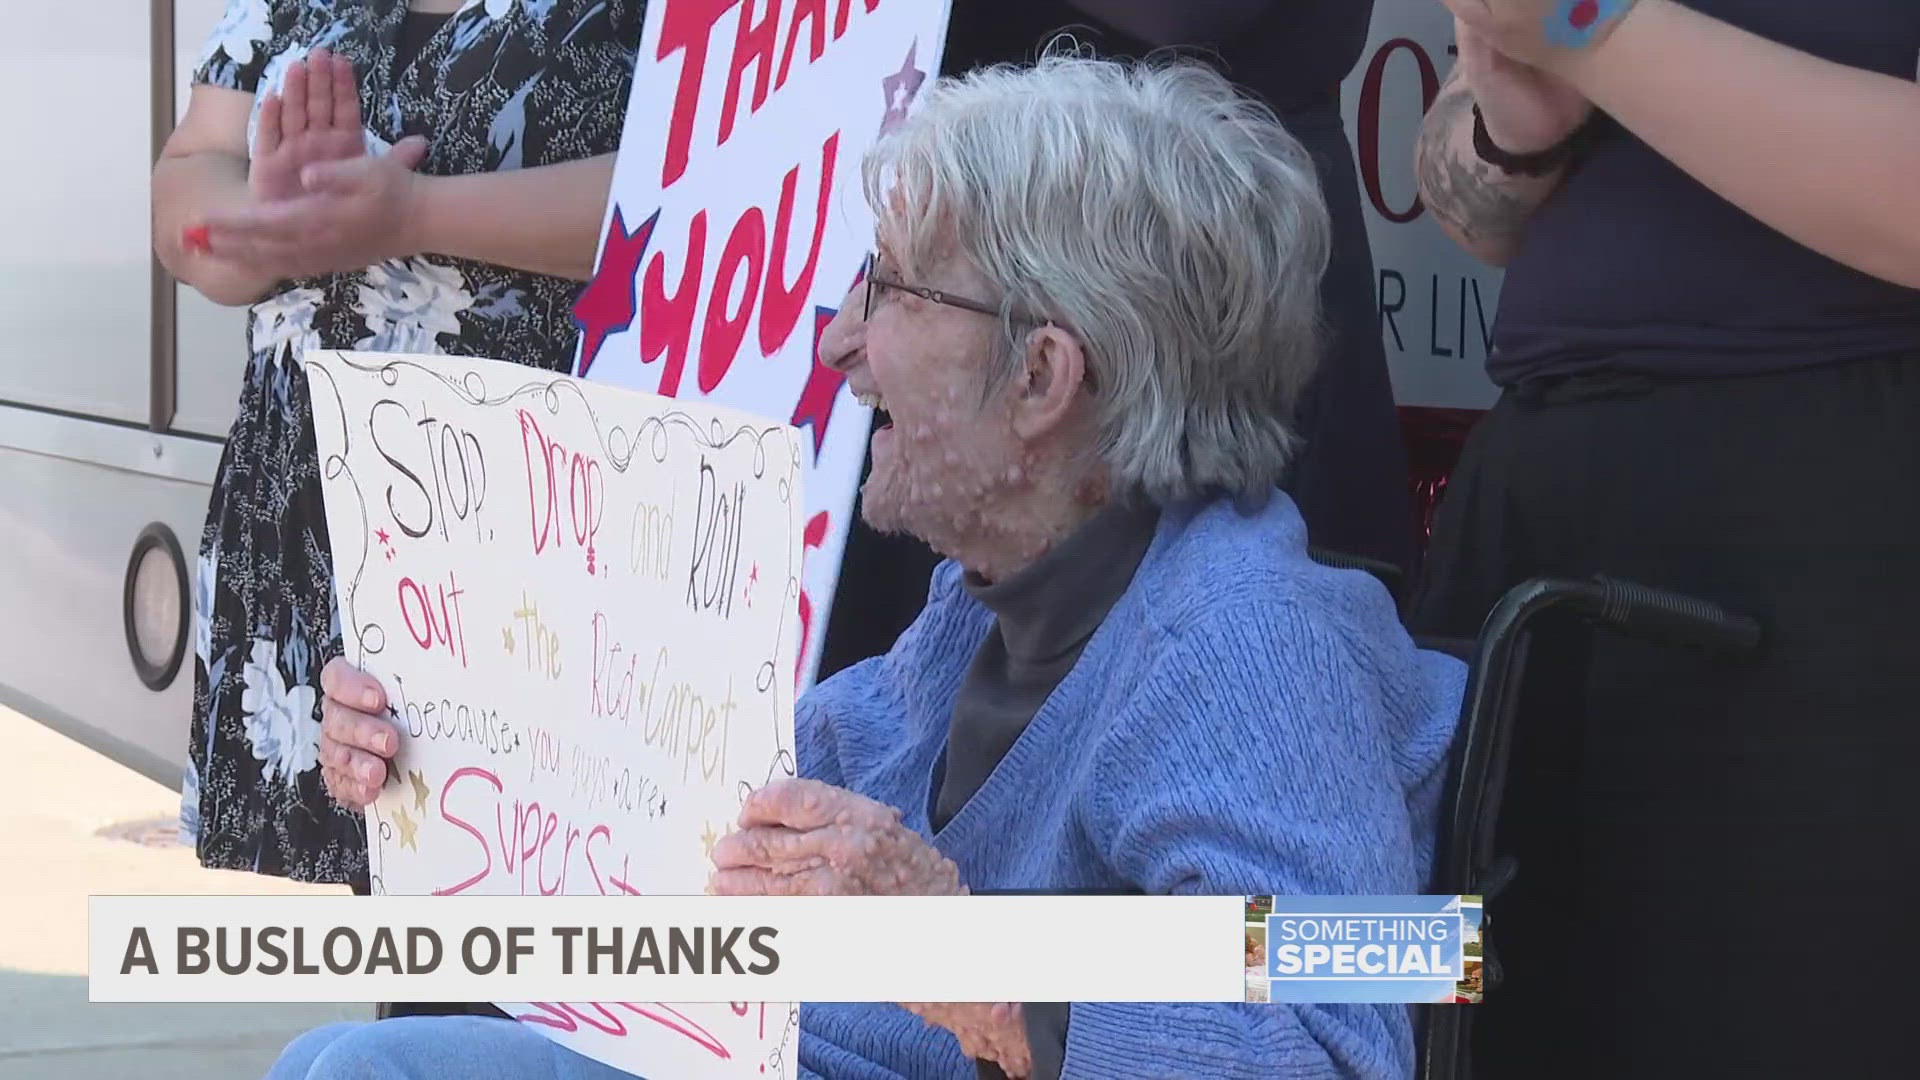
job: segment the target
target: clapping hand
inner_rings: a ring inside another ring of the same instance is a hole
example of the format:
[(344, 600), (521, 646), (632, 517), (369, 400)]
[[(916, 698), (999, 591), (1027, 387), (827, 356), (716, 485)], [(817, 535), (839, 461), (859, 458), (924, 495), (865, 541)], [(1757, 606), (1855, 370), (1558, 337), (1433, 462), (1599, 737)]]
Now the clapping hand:
[(357, 84), (349, 61), (317, 48), (307, 59), (290, 66), (282, 91), (262, 103), (249, 178), (252, 199), (208, 214), (204, 222), (188, 230), (189, 242), (215, 257), (276, 280), (358, 270), (388, 259), (417, 253), (411, 230), (419, 180), (417, 169), (426, 156), (427, 142), (418, 136), (402, 140), (381, 156), (367, 155)]
[(365, 148), (359, 92), (350, 60), (317, 48), (308, 57), (289, 66), (281, 90), (266, 97), (260, 107), (248, 176), (253, 201), (264, 204), (296, 197), (303, 193), (301, 173), (310, 164), (365, 156)]

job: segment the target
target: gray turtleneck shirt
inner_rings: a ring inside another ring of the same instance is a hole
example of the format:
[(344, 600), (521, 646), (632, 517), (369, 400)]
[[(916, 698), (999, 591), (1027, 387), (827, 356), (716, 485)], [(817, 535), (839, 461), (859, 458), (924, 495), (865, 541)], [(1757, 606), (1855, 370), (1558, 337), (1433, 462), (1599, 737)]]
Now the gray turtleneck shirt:
[[(930, 812), (932, 829), (939, 832), (980, 788), (1075, 662), (1105, 617), (1127, 589), (1154, 536), (1160, 510), (1150, 504), (1115, 501), (1019, 573), (990, 584), (969, 571), (963, 581), (969, 593), (996, 616), (996, 622), (976, 654), (955, 700)], [(1065, 1003), (1027, 1003), (1023, 1011), (1033, 1060), (1032, 1080), (1058, 1080), (1063, 1066), (1070, 1006)], [(982, 1062), (979, 1072), (983, 1078), (1002, 1079), (999, 1068)]]

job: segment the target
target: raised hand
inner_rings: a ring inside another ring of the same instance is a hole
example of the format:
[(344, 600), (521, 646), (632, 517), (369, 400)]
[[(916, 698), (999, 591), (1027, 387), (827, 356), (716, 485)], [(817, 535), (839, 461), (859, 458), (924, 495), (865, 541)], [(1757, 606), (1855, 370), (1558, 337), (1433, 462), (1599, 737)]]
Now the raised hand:
[(350, 60), (319, 48), (288, 68), (282, 88), (261, 103), (249, 170), (249, 186), (255, 202), (270, 203), (302, 195), (301, 173), (312, 164), (362, 157), (366, 151), (357, 81)]
[(1441, 0), (1451, 12), (1500, 53), (1530, 65), (1552, 69), (1600, 46), (1630, 12), (1638, 0)]

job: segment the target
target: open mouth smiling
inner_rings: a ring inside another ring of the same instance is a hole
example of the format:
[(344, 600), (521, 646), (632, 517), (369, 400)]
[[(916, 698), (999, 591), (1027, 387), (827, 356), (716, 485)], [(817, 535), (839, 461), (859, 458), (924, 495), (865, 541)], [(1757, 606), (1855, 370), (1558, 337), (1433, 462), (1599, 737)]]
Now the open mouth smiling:
[(856, 392), (855, 397), (858, 402), (878, 413), (883, 422), (880, 430), (885, 430), (892, 427), (891, 418), (887, 412), (883, 396), (877, 392)]

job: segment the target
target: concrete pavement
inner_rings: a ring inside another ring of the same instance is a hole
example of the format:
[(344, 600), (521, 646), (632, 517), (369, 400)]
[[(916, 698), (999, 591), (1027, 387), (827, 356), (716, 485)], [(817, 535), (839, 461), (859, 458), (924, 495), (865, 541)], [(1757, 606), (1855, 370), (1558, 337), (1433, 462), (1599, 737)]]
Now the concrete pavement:
[(189, 848), (163, 841), (179, 808), (176, 794), (1, 706), (0, 745), (8, 748), (8, 776), (0, 788), (0, 1080), (119, 1080), (257, 1080), (289, 1039), (301, 1031), (332, 1020), (371, 1018), (371, 1005), (221, 1004), (89, 1004), (86, 981), (86, 898), (92, 894), (285, 894), (341, 890), (200, 868)]

